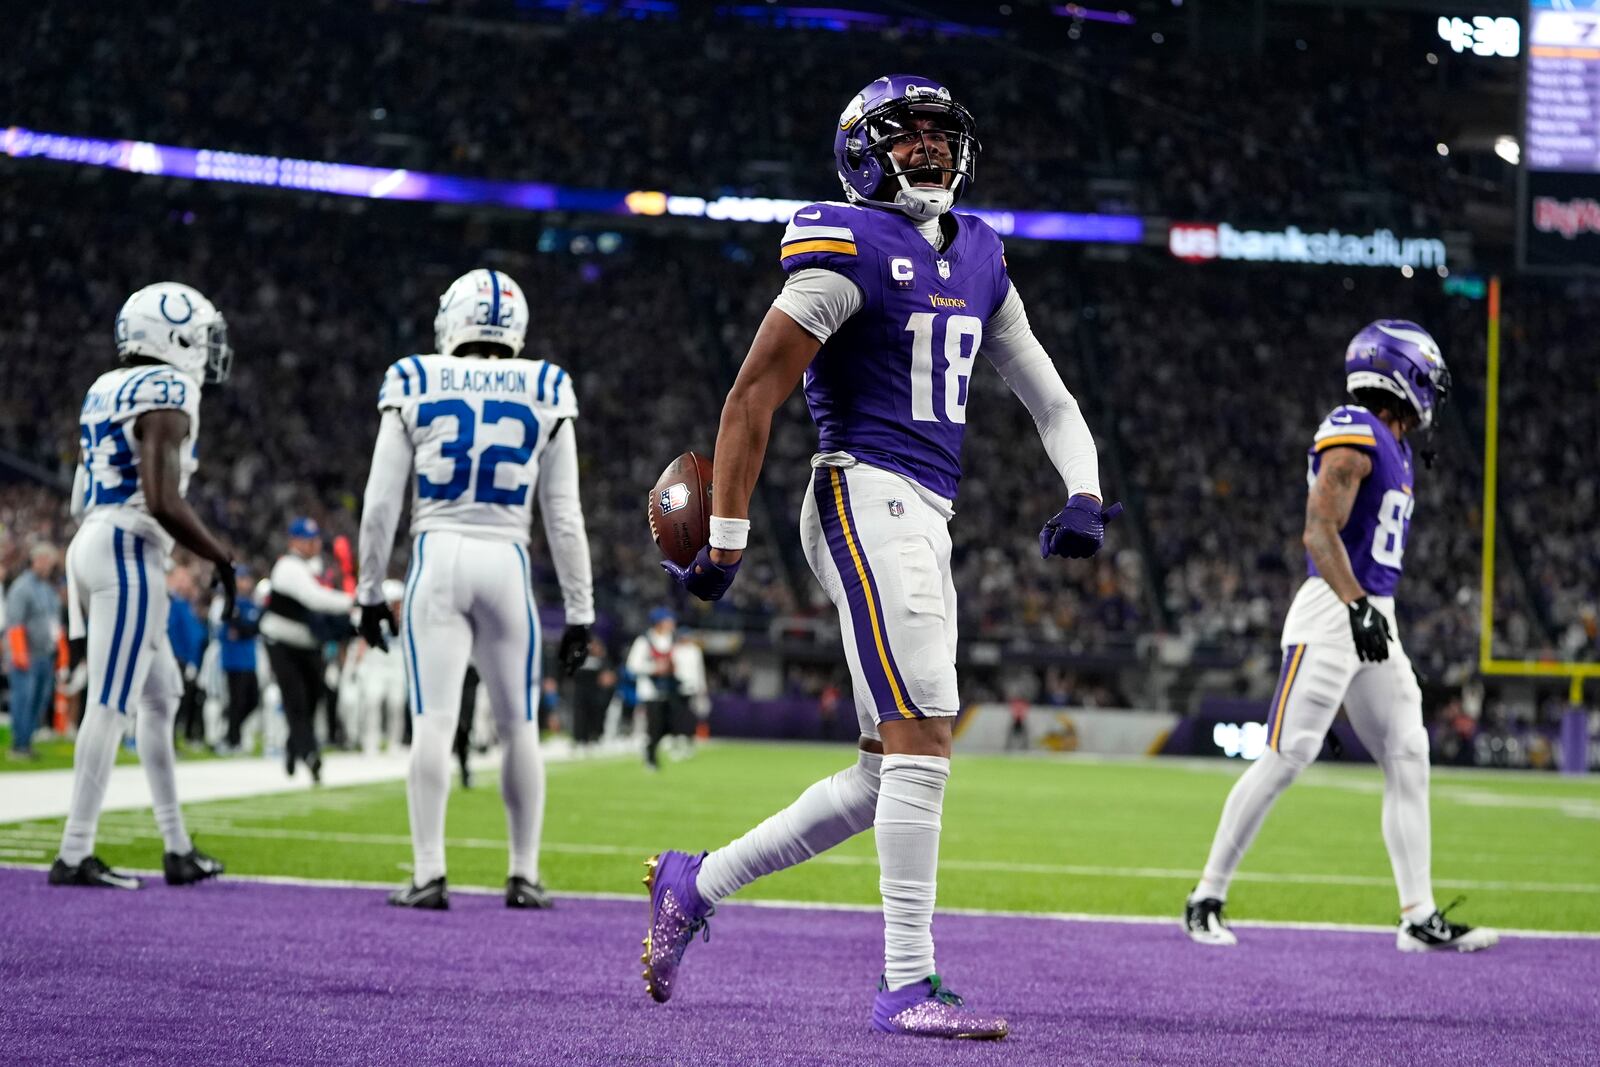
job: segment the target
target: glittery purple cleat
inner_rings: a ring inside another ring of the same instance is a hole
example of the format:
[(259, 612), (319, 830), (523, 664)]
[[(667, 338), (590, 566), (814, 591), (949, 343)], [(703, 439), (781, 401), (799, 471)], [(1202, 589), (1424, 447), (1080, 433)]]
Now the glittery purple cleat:
[(920, 982), (890, 992), (882, 981), (874, 1001), (872, 1021), (874, 1030), (882, 1032), (953, 1039), (1000, 1039), (1008, 1034), (1008, 1023), (1001, 1017), (982, 1014), (966, 1008), (961, 997), (942, 987), (942, 981), (937, 974)]
[(643, 880), (650, 893), (650, 924), (643, 941), (644, 950), (641, 956), (646, 990), (655, 1001), (663, 1003), (670, 999), (677, 970), (688, 944), (703, 930), (705, 940), (709, 940), (708, 919), (716, 910), (704, 902), (697, 891), (696, 880), (705, 852), (693, 855), (677, 851), (665, 851), (644, 862), (648, 872)]

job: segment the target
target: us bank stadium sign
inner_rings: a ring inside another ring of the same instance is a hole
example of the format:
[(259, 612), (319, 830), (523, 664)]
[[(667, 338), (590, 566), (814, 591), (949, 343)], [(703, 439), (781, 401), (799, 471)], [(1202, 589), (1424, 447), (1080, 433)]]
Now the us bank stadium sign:
[(1442, 238), (1399, 236), (1387, 228), (1367, 233), (1347, 233), (1337, 229), (1303, 230), (1297, 225), (1275, 230), (1246, 230), (1224, 223), (1172, 223), (1169, 230), (1168, 249), (1175, 257), (1192, 262), (1219, 260), (1442, 270), (1447, 267), (1447, 248)]

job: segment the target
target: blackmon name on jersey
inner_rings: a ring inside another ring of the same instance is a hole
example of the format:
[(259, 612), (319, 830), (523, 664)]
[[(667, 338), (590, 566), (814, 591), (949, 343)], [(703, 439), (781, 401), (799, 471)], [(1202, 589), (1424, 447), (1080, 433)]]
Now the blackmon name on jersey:
[(531, 510), (541, 455), (561, 422), (578, 417), (578, 407), (572, 383), (564, 370), (546, 361), (416, 354), (396, 362), (386, 372), (377, 403), (380, 409), (397, 411), (414, 448), (411, 529), (415, 533), (443, 530), (524, 542), (530, 534)]
[(122, 528), (149, 537), (170, 551), (174, 540), (149, 513), (139, 478), (139, 454), (134, 428), (139, 417), (152, 411), (169, 410), (180, 411), (188, 418), (188, 432), (180, 447), (179, 492), (185, 495), (191, 477), (198, 465), (198, 444), (201, 385), (167, 364), (142, 364), (118, 368), (101, 375), (89, 389), (80, 412), (81, 471), (78, 503), (86, 521), (110, 521)]
[[(1308, 451), (1308, 484), (1314, 483), (1327, 450), (1337, 447), (1352, 447), (1371, 457), (1372, 469), (1360, 486), (1349, 517), (1340, 533), (1356, 578), (1368, 595), (1393, 596), (1401, 575), (1404, 550), (1415, 502), (1410, 444), (1397, 438), (1376, 414), (1359, 405), (1346, 405), (1335, 409), (1323, 420)], [(1308, 575), (1318, 576), (1317, 567), (1307, 554)]]

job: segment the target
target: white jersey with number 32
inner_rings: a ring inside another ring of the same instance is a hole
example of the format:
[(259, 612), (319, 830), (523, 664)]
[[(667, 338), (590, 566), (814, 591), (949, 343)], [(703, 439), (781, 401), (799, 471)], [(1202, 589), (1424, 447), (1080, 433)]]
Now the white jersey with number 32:
[(571, 379), (561, 368), (542, 360), (416, 355), (395, 362), (385, 374), (377, 406), (399, 413), (414, 449), (412, 534), (447, 531), (525, 543), (528, 538), (541, 454), (563, 420), (577, 418), (577, 404)]

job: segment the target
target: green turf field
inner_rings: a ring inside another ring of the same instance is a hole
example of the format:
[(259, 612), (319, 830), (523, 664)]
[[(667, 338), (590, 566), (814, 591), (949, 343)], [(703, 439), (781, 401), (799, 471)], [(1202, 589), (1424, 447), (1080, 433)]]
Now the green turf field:
[[(0, 756), (0, 773), (46, 770), (70, 769), (73, 763), (73, 740), (61, 738), (40, 741), (36, 740), (33, 746), (37, 759), (30, 761), (18, 761)], [(209, 752), (180, 743), (177, 747), (178, 759), (212, 758)], [(117, 764), (137, 764), (137, 754), (125, 746), (118, 750)], [(0, 726), (0, 752), (9, 755), (11, 735), (9, 726)]]
[[(33, 749), (38, 758), (31, 761), (18, 761), (7, 758), (0, 761), (0, 773), (39, 770), (54, 770), (72, 767), (73, 743), (70, 739), (53, 738), (49, 740), (34, 740)], [(0, 744), (9, 757), (11, 742), (11, 731), (9, 726), (0, 726)], [(132, 750), (121, 749), (117, 758), (117, 763), (134, 763), (138, 759)]]
[[(1175, 915), (1202, 862), (1224, 797), (1242, 764), (1207, 761), (957, 757), (945, 806), (940, 876), (940, 903), (963, 908)], [(543, 878), (555, 890), (629, 892), (638, 889), (642, 857), (665, 847), (714, 848), (789, 801), (808, 784), (851, 760), (850, 749), (824, 746), (722, 744), (649, 777), (633, 759), (595, 760), (550, 766)], [(1513, 927), (1600, 931), (1600, 779), (1566, 779), (1557, 775), (1436, 770), (1433, 794), (1435, 878), (1441, 904), (1463, 893), (1467, 921)], [(1280, 801), (1233, 887), (1229, 908), (1235, 917), (1374, 924), (1391, 922), (1397, 905), (1379, 829), (1381, 776), (1371, 767), (1318, 766)], [(193, 832), (236, 873), (385, 882), (402, 880), (410, 857), (404, 785), (395, 783), (186, 805)], [(504, 876), (504, 820), (496, 781), (486, 774), (474, 790), (453, 792), (448, 822), (450, 875), (455, 884), (500, 885)], [(778, 874), (744, 891), (747, 898), (875, 903), (876, 869), (870, 832), (797, 869)], [(147, 812), (107, 814), (99, 852), (108, 862), (151, 868), (160, 849)], [(0, 851), (13, 860), (49, 859), (60, 821), (0, 826)]]

